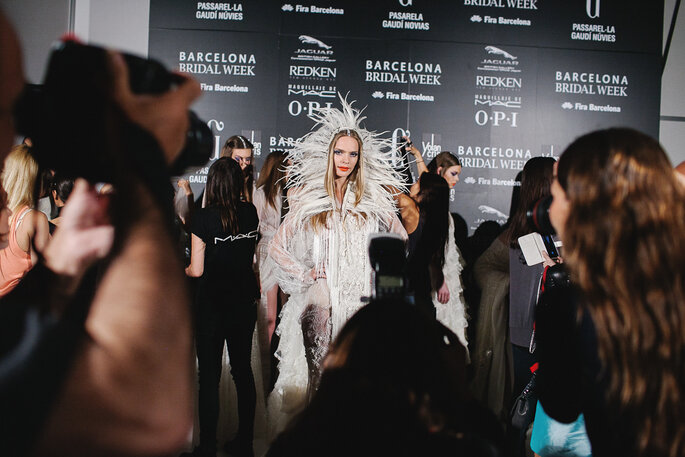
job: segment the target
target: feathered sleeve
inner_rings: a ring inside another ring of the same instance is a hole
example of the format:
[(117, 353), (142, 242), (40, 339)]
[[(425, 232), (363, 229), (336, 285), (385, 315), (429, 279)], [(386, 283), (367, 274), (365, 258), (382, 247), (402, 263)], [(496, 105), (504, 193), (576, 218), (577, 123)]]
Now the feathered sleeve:
[(304, 286), (313, 284), (314, 282), (310, 275), (311, 268), (298, 260), (294, 253), (294, 245), (297, 236), (301, 236), (301, 233), (296, 233), (296, 225), (294, 222), (294, 218), (289, 215), (280, 226), (269, 245), (269, 256), (275, 261), (278, 266), (277, 272), (278, 282), (281, 288), (285, 293), (289, 294), (301, 292)]

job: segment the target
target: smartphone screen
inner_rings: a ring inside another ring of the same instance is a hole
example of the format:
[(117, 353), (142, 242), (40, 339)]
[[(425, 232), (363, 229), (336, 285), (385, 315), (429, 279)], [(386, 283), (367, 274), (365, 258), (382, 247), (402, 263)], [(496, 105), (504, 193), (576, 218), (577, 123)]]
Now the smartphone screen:
[(553, 235), (541, 235), (546, 249), (549, 256), (553, 259), (559, 257), (559, 253), (555, 245), (555, 242), (552, 236)]

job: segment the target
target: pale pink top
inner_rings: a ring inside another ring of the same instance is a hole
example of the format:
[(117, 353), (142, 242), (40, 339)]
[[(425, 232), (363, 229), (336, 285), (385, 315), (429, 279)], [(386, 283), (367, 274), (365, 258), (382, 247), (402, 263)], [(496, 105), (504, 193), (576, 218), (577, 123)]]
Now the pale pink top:
[(24, 206), (14, 213), (10, 218), (9, 245), (4, 249), (0, 250), (0, 296), (3, 296), (10, 292), (33, 266), (30, 253), (23, 251), (17, 242), (16, 232), (23, 219), (31, 210), (28, 206)]

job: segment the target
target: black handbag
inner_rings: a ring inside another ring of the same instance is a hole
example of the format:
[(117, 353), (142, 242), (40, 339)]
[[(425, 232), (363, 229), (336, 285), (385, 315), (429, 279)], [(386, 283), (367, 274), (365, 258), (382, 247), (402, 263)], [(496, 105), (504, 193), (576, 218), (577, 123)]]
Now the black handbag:
[(537, 396), (535, 392), (536, 373), (533, 373), (530, 380), (515, 401), (511, 411), (511, 422), (512, 426), (518, 429), (525, 429), (532, 421), (534, 416), (537, 400)]

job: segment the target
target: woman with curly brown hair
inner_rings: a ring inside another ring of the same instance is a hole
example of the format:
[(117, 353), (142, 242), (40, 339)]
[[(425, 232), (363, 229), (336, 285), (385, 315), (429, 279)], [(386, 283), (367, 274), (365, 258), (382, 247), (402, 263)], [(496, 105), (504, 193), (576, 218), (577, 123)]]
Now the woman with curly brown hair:
[(551, 222), (564, 243), (566, 265), (572, 282), (574, 299), (560, 305), (561, 296), (544, 298), (537, 315), (540, 402), (549, 416), (568, 423), (584, 412), (593, 455), (650, 456), (684, 456), (685, 451), (685, 190), (678, 183), (665, 152), (654, 139), (632, 129), (610, 129), (586, 134), (569, 146), (559, 160), (557, 173), (551, 187), (553, 199), (549, 213)]

